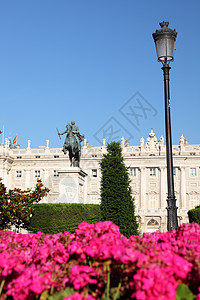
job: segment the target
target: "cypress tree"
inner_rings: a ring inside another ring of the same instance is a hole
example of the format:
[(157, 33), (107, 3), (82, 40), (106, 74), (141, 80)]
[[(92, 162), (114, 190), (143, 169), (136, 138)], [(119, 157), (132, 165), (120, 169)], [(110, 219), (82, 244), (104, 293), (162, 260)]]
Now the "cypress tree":
[(138, 224), (136, 221), (134, 200), (132, 196), (132, 192), (130, 184), (129, 171), (125, 165), (124, 160), (122, 154), (122, 150), (119, 142), (112, 142), (107, 145), (107, 154), (104, 154), (102, 159), (100, 163), (101, 171), (101, 204), (100, 204), (102, 216), (102, 221), (109, 220), (119, 226), (121, 233), (127, 237), (129, 237), (132, 235), (138, 235)]

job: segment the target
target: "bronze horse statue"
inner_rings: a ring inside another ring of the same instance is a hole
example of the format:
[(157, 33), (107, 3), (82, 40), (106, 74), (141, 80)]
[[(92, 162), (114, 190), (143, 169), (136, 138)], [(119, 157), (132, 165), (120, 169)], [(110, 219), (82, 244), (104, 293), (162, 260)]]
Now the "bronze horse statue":
[(63, 146), (63, 151), (65, 155), (68, 150), (69, 153), (70, 165), (72, 168), (72, 164), (75, 167), (79, 167), (80, 165), (80, 154), (78, 142), (74, 135), (72, 133), (71, 125), (69, 124), (67, 124), (67, 131), (68, 133), (66, 137), (65, 142)]
[(83, 139), (85, 137), (80, 135), (77, 125), (76, 127), (74, 121), (72, 121), (72, 125), (68, 123), (66, 126), (67, 130), (60, 134), (57, 128), (58, 134), (59, 136), (64, 134), (66, 133), (67, 134), (65, 140), (62, 151), (66, 154), (68, 150), (69, 154), (70, 164), (71, 167), (80, 167), (81, 146), (80, 143)]

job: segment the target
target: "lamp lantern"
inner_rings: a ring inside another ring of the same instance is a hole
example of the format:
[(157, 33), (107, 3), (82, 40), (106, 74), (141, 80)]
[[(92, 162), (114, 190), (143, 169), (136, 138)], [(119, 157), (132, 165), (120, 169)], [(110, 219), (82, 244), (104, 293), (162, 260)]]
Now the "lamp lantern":
[(176, 31), (169, 28), (168, 29), (169, 22), (164, 22), (159, 23), (161, 27), (158, 31), (157, 29), (156, 32), (152, 34), (155, 43), (158, 60), (164, 63), (170, 62), (174, 60), (174, 56), (175, 44), (177, 33)]

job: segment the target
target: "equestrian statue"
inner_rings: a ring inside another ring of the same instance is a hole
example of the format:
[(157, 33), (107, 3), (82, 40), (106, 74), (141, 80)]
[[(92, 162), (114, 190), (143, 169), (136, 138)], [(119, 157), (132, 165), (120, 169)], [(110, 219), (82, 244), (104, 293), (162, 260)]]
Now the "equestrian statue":
[(60, 134), (57, 128), (57, 131), (60, 138), (60, 135), (67, 134), (65, 140), (62, 151), (66, 154), (68, 150), (69, 154), (70, 164), (71, 167), (80, 167), (81, 147), (81, 142), (83, 141), (84, 137), (84, 135), (81, 135), (79, 131), (78, 126), (75, 126), (75, 121), (73, 120), (72, 119), (71, 124), (69, 122), (66, 126), (66, 130)]

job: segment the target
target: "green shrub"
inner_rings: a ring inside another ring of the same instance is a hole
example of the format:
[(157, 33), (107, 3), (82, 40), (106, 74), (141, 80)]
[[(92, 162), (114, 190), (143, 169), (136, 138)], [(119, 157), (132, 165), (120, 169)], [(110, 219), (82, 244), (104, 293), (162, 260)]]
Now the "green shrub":
[(195, 209), (189, 210), (188, 213), (189, 221), (190, 223), (194, 222), (200, 224), (200, 206), (196, 206), (198, 207), (195, 207)]
[(35, 188), (32, 190), (23, 190), (16, 188), (12, 190), (11, 189), (7, 189), (3, 183), (0, 177), (0, 230), (10, 229), (14, 225), (16, 229), (22, 228), (27, 229), (30, 222), (33, 211), (33, 203), (38, 203), (45, 196), (46, 196), (49, 191), (49, 189), (43, 186), (42, 182), (38, 178)]
[(35, 204), (34, 207), (33, 217), (32, 218), (28, 229), (30, 232), (37, 233), (39, 230), (45, 233), (50, 233), (52, 234), (60, 232), (68, 231), (73, 233), (78, 226), (83, 220), (89, 223), (95, 223), (101, 221), (101, 215), (100, 206), (97, 204)]
[(199, 205), (195, 207), (195, 209), (200, 208), (200, 205)]

